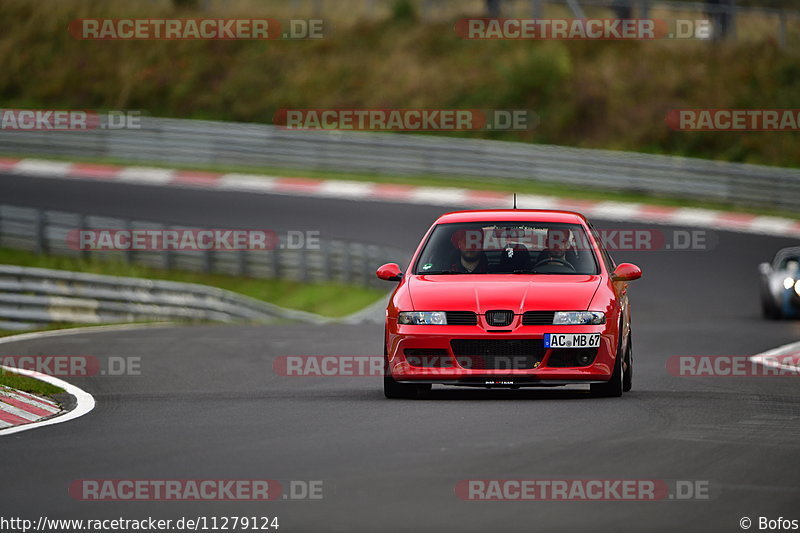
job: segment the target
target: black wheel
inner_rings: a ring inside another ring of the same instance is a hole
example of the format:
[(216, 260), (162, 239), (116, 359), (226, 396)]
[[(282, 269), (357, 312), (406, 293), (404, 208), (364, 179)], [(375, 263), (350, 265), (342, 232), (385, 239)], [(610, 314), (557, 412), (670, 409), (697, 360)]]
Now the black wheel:
[(623, 392), (629, 392), (632, 388), (633, 366), (633, 357), (631, 333), (629, 331), (629, 334), (626, 351), (625, 362), (626, 364), (623, 373)]
[(413, 384), (399, 383), (392, 378), (388, 362), (388, 352), (386, 348), (386, 344), (384, 344), (384, 394), (387, 399), (415, 399), (423, 396), (432, 389), (430, 384)]
[(384, 394), (386, 398), (393, 399), (415, 399), (423, 397), (431, 388), (431, 384), (415, 384), (399, 383), (390, 376), (384, 376)]
[(624, 373), (622, 360), (625, 355), (618, 349), (615, 359), (615, 363), (610, 380), (604, 383), (594, 383), (590, 385), (590, 390), (593, 396), (600, 397), (621, 397), (624, 389)]

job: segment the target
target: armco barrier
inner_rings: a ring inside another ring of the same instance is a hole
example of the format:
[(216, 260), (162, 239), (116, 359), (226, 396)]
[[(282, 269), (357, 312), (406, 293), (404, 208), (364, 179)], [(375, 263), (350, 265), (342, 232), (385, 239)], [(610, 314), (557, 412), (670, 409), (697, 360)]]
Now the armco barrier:
[(134, 162), (222, 165), (364, 172), (398, 175), (407, 174), (430, 174), (448, 177), (469, 176), (490, 180), (496, 178), (545, 181), (584, 188), (589, 187), (692, 199), (702, 199), (738, 205), (800, 210), (800, 170), (794, 169), (712, 161), (691, 158), (508, 142), (421, 135), (330, 131), (292, 131), (266, 125), (144, 117), (140, 129), (83, 131), (79, 132), (47, 131), (36, 132), (0, 130), (0, 153), (95, 158), (99, 157)]

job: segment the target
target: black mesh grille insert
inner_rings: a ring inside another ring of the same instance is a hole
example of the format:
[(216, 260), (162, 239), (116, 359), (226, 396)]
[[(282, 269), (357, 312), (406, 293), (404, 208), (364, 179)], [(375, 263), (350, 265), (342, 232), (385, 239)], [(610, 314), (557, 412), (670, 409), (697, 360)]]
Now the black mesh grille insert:
[(451, 368), (455, 366), (451, 357), (445, 349), (408, 348), (404, 350), (404, 356), (409, 364), (416, 367), (431, 368)]
[(560, 349), (552, 349), (546, 366), (553, 367), (582, 367), (591, 365), (594, 362), (599, 348)]
[(477, 370), (519, 370), (536, 368), (543, 358), (545, 351), (542, 339), (452, 339), (451, 346), (454, 354), (459, 365), (463, 368)]
[(477, 325), (477, 317), (476, 313), (468, 311), (446, 311), (447, 325)]
[(553, 311), (528, 311), (523, 314), (522, 323), (524, 325), (552, 325), (553, 323), (555, 312)]

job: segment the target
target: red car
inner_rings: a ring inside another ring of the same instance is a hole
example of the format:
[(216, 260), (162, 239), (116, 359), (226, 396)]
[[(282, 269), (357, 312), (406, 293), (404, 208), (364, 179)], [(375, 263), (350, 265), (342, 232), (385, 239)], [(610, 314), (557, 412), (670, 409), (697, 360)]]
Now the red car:
[(639, 267), (625, 262), (616, 266), (587, 218), (575, 212), (514, 209), (453, 212), (440, 217), (427, 232), (404, 274), (394, 262), (380, 267), (376, 273), (381, 280), (399, 281), (386, 310), (384, 391), (387, 398), (414, 398), (430, 390), (432, 384), (510, 388), (588, 383), (594, 396), (618, 396), (631, 389), (633, 362), (627, 283), (642, 276)]

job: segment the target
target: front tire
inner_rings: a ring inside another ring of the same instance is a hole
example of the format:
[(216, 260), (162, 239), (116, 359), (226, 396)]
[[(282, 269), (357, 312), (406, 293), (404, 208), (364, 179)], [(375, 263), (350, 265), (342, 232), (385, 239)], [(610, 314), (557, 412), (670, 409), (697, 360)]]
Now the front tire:
[(624, 383), (625, 379), (622, 362), (624, 355), (618, 350), (615, 359), (615, 363), (610, 380), (604, 383), (594, 383), (590, 385), (591, 394), (596, 397), (621, 397), (625, 387)]
[(399, 383), (392, 378), (388, 358), (388, 352), (385, 343), (384, 345), (384, 396), (388, 399), (415, 399), (423, 397), (431, 388), (431, 384), (413, 384)]
[(633, 366), (633, 356), (631, 334), (629, 331), (629, 334), (626, 351), (626, 357), (625, 362), (627, 363), (623, 373), (623, 392), (629, 392), (632, 388)]

